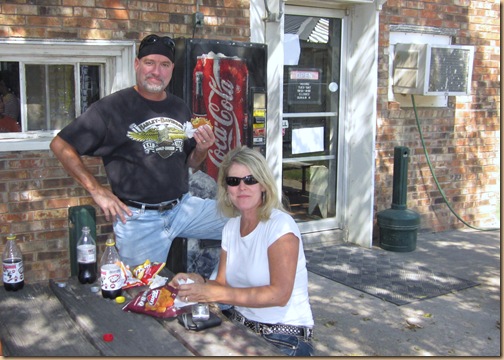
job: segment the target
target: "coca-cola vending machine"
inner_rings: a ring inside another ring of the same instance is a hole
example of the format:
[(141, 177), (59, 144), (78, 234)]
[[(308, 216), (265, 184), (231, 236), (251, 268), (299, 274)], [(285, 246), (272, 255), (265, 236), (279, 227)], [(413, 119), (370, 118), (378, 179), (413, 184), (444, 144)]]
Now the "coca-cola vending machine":
[(243, 145), (255, 148), (265, 155), (266, 136), (267, 48), (265, 44), (215, 40), (179, 38), (175, 40), (176, 45), (175, 58), (175, 68), (169, 91), (184, 99), (191, 109), (194, 117), (206, 117), (212, 124), (217, 141), (209, 150), (204, 168), (206, 173), (216, 179), (220, 165), (224, 156), (230, 149)]

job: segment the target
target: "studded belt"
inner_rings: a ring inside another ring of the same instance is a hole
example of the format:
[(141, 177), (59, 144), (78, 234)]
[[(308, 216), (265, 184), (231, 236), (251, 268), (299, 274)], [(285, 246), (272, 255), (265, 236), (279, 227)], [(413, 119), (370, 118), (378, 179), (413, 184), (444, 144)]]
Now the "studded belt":
[(298, 336), (302, 337), (306, 340), (311, 340), (313, 333), (313, 329), (308, 327), (290, 325), (276, 324), (270, 324), (253, 321), (246, 318), (234, 309), (227, 310), (222, 310), (223, 314), (229, 318), (238, 322), (244, 325), (252, 330), (257, 333), (262, 334), (274, 334), (272, 333)]
[(170, 201), (164, 202), (157, 204), (147, 204), (130, 200), (120, 199), (123, 203), (134, 208), (140, 209), (151, 210), (155, 210), (160, 212), (170, 210), (180, 203), (182, 196), (178, 198)]

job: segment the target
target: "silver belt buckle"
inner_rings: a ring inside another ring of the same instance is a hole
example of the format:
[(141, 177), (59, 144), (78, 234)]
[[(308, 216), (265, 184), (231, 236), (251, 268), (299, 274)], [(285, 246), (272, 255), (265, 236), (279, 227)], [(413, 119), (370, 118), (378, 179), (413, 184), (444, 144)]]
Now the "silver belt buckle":
[(245, 318), (237, 313), (235, 312), (234, 311), (234, 316), (237, 321), (242, 324), (245, 324)]
[(272, 334), (273, 332), (273, 330), (269, 327), (263, 324), (260, 325), (261, 331), (261, 333), (267, 335)]

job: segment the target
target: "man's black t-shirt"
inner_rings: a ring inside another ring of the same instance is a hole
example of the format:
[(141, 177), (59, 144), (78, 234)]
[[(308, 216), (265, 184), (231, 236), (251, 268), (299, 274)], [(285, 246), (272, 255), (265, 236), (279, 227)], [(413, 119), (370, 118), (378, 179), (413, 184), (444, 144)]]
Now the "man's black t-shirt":
[(188, 191), (188, 176), (187, 157), (196, 145), (194, 139), (187, 140), (183, 134), (183, 123), (190, 121), (191, 112), (183, 100), (170, 93), (164, 101), (151, 101), (144, 98), (132, 88), (126, 88), (103, 98), (91, 105), (89, 109), (70, 124), (60, 131), (58, 135), (74, 147), (80, 155), (97, 156), (102, 157), (109, 182), (114, 193), (118, 198), (154, 204), (177, 198)]

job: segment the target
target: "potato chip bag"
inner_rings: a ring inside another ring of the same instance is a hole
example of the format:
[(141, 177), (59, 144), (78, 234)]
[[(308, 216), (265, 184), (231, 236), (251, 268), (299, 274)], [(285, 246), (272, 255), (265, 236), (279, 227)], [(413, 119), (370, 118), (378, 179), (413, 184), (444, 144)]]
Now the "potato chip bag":
[(182, 310), (175, 307), (174, 302), (178, 291), (174, 288), (166, 284), (166, 285), (157, 288), (144, 290), (138, 293), (133, 300), (132, 300), (122, 308), (125, 311), (129, 311), (148, 315), (161, 318), (165, 318), (176, 317), (177, 315), (186, 311), (185, 309)]

